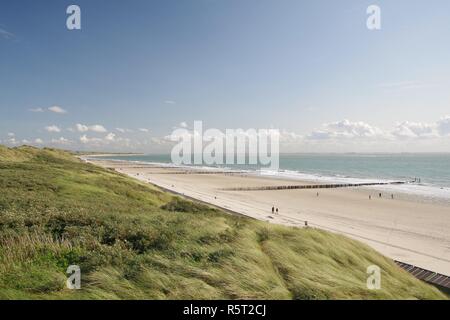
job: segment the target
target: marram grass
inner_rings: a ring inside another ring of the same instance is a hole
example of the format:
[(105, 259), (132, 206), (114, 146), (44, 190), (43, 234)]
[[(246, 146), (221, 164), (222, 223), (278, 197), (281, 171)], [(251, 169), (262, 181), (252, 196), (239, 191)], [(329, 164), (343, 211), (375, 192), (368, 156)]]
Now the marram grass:
[[(435, 288), (416, 279), (367, 246), (342, 236), (314, 229), (300, 229), (273, 225), (251, 219), (229, 215), (218, 210), (178, 198), (150, 185), (146, 185), (114, 172), (81, 162), (69, 153), (57, 150), (26, 147), (12, 149), (0, 146), (0, 299), (446, 299), (444, 295)], [(65, 285), (67, 267), (73, 264), (80, 265), (82, 273), (82, 290), (68, 290)], [(371, 265), (377, 265), (382, 269), (381, 290), (370, 290), (366, 288), (367, 268)]]

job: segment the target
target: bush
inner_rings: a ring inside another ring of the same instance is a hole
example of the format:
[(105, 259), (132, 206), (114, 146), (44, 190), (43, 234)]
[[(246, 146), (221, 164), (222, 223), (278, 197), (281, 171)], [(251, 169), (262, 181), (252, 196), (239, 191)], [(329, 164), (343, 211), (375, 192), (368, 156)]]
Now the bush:
[(168, 203), (162, 206), (161, 209), (168, 211), (177, 212), (184, 212), (197, 213), (211, 210), (210, 208), (204, 205), (196, 203), (191, 201), (187, 201), (180, 198), (176, 197)]

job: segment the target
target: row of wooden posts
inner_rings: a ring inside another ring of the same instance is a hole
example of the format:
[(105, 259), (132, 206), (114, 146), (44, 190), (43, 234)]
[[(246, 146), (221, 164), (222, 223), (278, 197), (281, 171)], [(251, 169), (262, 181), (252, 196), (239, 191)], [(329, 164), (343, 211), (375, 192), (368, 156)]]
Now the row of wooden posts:
[(221, 190), (228, 191), (258, 191), (277, 190), (281, 190), (304, 189), (319, 189), (338, 188), (355, 187), (366, 186), (389, 185), (393, 185), (404, 184), (409, 183), (402, 181), (397, 181), (393, 182), (366, 183), (346, 184), (328, 184), (306, 185), (297, 185), (269, 186), (253, 187), (249, 187), (227, 188)]

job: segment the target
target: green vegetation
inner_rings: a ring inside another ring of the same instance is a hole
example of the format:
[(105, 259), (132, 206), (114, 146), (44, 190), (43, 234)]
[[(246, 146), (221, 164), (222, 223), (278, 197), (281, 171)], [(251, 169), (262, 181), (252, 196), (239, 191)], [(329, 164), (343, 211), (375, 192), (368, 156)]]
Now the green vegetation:
[[(440, 299), (446, 297), (436, 289), (417, 280), (399, 268), (394, 263), (363, 244), (345, 237), (313, 229), (299, 229), (273, 225), (251, 219), (230, 215), (203, 205), (184, 200), (109, 170), (83, 163), (68, 153), (56, 150), (25, 147), (10, 149), (0, 146), (0, 299), (212, 299), (229, 298), (236, 299)], [(82, 272), (82, 290), (65, 289), (66, 270), (70, 264), (80, 265)], [(366, 289), (366, 267), (376, 264), (382, 269), (382, 290)]]

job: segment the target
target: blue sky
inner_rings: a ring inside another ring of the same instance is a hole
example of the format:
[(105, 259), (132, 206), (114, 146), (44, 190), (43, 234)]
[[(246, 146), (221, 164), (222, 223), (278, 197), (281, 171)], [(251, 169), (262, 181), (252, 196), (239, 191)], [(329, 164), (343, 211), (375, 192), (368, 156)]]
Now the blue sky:
[[(418, 1), (310, 0), (207, 0), (151, 1), (147, 0), (117, 1), (50, 0), (46, 1), (4, 1), (0, 5), (0, 142), (6, 144), (63, 145), (67, 148), (157, 152), (165, 148), (164, 137), (183, 122), (190, 126), (194, 120), (202, 120), (208, 128), (276, 128), (283, 132), (286, 151), (365, 151), (450, 151), (450, 41), (450, 3), (446, 0)], [(366, 8), (372, 4), (380, 5), (382, 15), (382, 30), (372, 32), (366, 28)], [(66, 9), (72, 3), (81, 7), (82, 30), (69, 31), (66, 27)]]

